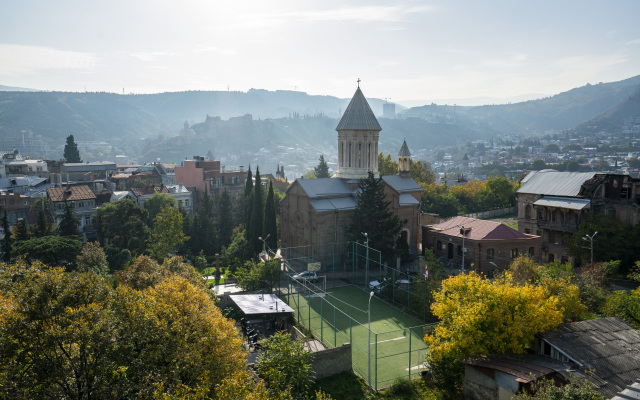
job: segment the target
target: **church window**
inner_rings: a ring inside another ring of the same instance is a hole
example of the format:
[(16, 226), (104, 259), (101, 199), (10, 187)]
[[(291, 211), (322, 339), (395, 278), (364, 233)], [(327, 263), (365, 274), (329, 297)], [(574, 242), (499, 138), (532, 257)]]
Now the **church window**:
[(368, 160), (367, 165), (370, 170), (371, 168), (371, 143), (369, 143), (368, 148)]
[(358, 168), (362, 168), (362, 145), (360, 144), (358, 144)]
[(352, 145), (353, 144), (349, 143), (349, 151), (348, 158), (349, 156), (348, 162), (348, 166), (351, 167), (352, 167)]

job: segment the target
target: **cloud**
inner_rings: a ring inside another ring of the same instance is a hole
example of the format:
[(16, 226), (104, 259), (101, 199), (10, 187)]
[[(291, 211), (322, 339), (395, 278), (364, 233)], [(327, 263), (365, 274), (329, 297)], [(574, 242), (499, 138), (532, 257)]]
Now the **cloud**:
[(16, 76), (28, 74), (33, 74), (43, 70), (65, 69), (84, 70), (93, 70), (100, 62), (100, 58), (91, 53), (85, 53), (70, 51), (60, 50), (48, 47), (7, 44), (0, 44), (0, 75)]
[(178, 55), (176, 53), (168, 52), (141, 52), (137, 53), (130, 53), (129, 56), (146, 62), (156, 61), (156, 60), (161, 57), (172, 56)]
[(500, 58), (486, 59), (482, 61), (482, 65), (484, 66), (496, 68), (507, 68), (522, 67), (529, 58), (527, 54), (521, 53), (515, 53), (506, 57)]

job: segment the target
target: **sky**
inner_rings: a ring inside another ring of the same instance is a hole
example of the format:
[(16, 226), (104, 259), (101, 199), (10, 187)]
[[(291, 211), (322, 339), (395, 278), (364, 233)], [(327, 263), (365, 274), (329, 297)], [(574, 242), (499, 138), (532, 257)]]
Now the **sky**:
[(192, 90), (222, 90), (245, 91), (249, 89), (290, 90), (348, 98), (353, 95), (359, 78), (364, 95), (402, 103), (448, 100), (461, 104), (494, 99), (536, 98), (556, 94), (582, 85), (622, 80), (640, 74), (640, 0), (538, 0), (534, 1), (492, 0), (438, 0), (434, 1), (366, 0), (361, 1), (179, 0), (58, 0), (0, 0), (0, 85), (58, 91), (102, 91), (120, 93), (151, 93)]

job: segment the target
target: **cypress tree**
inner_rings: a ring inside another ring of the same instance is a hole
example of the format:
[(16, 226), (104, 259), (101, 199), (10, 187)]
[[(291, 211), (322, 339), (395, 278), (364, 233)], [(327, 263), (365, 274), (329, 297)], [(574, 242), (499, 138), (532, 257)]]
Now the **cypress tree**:
[(314, 169), (314, 174), (316, 178), (331, 178), (328, 167), (323, 155), (320, 155), (319, 162), (319, 163)]
[(61, 217), (60, 222), (58, 226), (58, 236), (79, 236), (80, 234), (78, 226), (81, 223), (75, 214), (73, 204), (65, 202), (64, 211)]
[(245, 192), (244, 190), (245, 197), (248, 197), (250, 194), (253, 188), (253, 183), (252, 172), (250, 166), (247, 174), (247, 178), (245, 184)]
[(78, 148), (73, 135), (69, 135), (66, 140), (66, 143), (64, 149), (64, 154), (63, 156), (66, 163), (81, 163), (82, 161)]
[(30, 239), (30, 234), (27, 228), (25, 219), (24, 218), (20, 218), (18, 222), (17, 229), (16, 241), (25, 241)]
[(233, 232), (234, 225), (233, 224), (232, 207), (231, 202), (230, 195), (228, 191), (224, 190), (220, 196), (219, 211), (218, 222), (219, 220), (219, 236), (220, 246), (225, 248), (231, 243)]
[(256, 182), (253, 191), (253, 202), (251, 217), (250, 232), (250, 242), (253, 246), (254, 252), (259, 252), (262, 247), (262, 242), (257, 238), (262, 236), (263, 220), (263, 211), (264, 209), (263, 204), (261, 179), (259, 171), (259, 167), (257, 167), (255, 178)]
[(46, 216), (44, 208), (44, 199), (39, 199), (36, 203), (37, 212), (36, 231), (36, 237), (42, 237), (47, 235), (50, 233), (48, 224), (49, 222)]
[(249, 165), (249, 168), (245, 185), (245, 204), (246, 204), (244, 212), (244, 220), (246, 232), (247, 236), (250, 232), (249, 227), (251, 224), (252, 209), (253, 203), (250, 198), (253, 191), (253, 180), (252, 171)]
[(4, 233), (4, 238), (1, 245), (2, 253), (2, 259), (4, 262), (8, 262), (11, 260), (12, 246), (12, 234), (9, 223), (7, 210), (5, 207), (2, 220), (2, 226)]
[(277, 231), (276, 216), (274, 200), (274, 194), (272, 182), (270, 180), (269, 185), (268, 193), (265, 205), (264, 220), (262, 234), (263, 239), (269, 237), (266, 240), (266, 245), (270, 248), (274, 250), (277, 248)]

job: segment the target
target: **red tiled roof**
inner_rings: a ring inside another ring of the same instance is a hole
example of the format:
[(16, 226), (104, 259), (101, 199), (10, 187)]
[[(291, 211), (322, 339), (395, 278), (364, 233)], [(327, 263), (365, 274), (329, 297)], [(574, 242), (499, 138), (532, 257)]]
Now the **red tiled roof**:
[(490, 221), (458, 216), (442, 223), (430, 226), (434, 231), (448, 235), (461, 237), (461, 228), (456, 225), (464, 226), (466, 233), (466, 238), (473, 240), (502, 240), (525, 239), (530, 239), (537, 236), (520, 232), (501, 223)]
[(132, 188), (130, 189), (133, 194), (137, 197), (144, 195), (159, 193), (169, 193), (169, 192), (166, 186), (162, 185), (163, 186), (149, 186), (141, 188)]
[(47, 188), (47, 194), (52, 202), (61, 202), (67, 200), (69, 201), (95, 199), (96, 197), (95, 195), (87, 185), (82, 185), (78, 186), (56, 187)]

